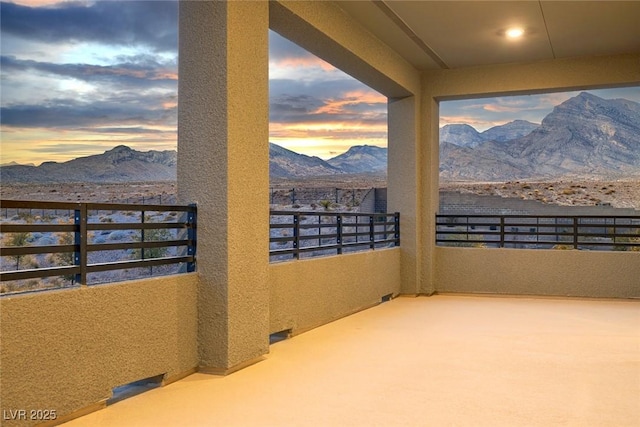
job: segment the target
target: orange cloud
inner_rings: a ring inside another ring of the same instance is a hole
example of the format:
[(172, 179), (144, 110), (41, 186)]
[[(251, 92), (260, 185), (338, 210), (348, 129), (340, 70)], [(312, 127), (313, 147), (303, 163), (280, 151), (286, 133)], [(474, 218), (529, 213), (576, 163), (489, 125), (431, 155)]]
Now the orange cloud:
[(382, 103), (386, 104), (387, 98), (377, 92), (369, 91), (363, 91), (359, 90), (345, 93), (343, 99), (325, 99), (326, 105), (320, 107), (313, 112), (313, 114), (341, 114), (345, 112), (345, 107), (352, 105), (365, 104), (375, 104)]
[(442, 127), (446, 125), (453, 124), (467, 124), (473, 127), (479, 131), (485, 130), (492, 127), (502, 125), (510, 121), (508, 120), (484, 120), (477, 117), (469, 116), (440, 116), (440, 121), (439, 126)]
[(501, 113), (505, 112), (516, 113), (520, 112), (525, 108), (530, 109), (530, 105), (523, 102), (515, 102), (511, 103), (507, 103), (503, 104), (499, 103), (495, 104), (485, 104), (482, 108), (486, 111)]
[(360, 103), (366, 103), (373, 104), (382, 103), (387, 104), (387, 97), (377, 92), (373, 91), (356, 90), (356, 91), (347, 92), (344, 96), (347, 98), (351, 98), (358, 99)]
[(272, 60), (270, 61), (269, 65), (273, 67), (284, 68), (304, 68), (319, 67), (325, 71), (332, 71), (337, 69), (330, 64), (316, 57), (289, 57), (284, 59)]

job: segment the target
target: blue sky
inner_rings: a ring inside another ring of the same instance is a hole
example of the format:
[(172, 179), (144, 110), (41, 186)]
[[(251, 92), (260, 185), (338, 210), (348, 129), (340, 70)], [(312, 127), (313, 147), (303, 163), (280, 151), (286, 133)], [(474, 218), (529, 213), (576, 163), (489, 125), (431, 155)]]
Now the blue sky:
[[(38, 164), (44, 161), (65, 161), (76, 157), (98, 154), (122, 143), (140, 151), (176, 149), (177, 102), (177, 3), (173, 1), (101, 1), (59, 2), (55, 0), (1, 2), (1, 136), (0, 163), (16, 162)], [(386, 98), (337, 69), (276, 34), (270, 32), (270, 140), (298, 152), (329, 158), (344, 152), (352, 145), (387, 145)], [(452, 101), (441, 104), (441, 125), (449, 123), (469, 123), (480, 131), (518, 118), (538, 122), (556, 105), (579, 92), (564, 94), (494, 98), (487, 100)], [(606, 98), (623, 97), (640, 102), (640, 87), (590, 92)]]

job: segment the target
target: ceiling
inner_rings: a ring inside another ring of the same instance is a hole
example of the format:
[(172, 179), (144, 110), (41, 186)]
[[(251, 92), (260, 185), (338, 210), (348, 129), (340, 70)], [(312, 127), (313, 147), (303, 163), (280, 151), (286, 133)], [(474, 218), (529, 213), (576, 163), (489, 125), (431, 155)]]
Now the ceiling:
[[(337, 1), (339, 6), (378, 38), (390, 46), (413, 65), (421, 70), (457, 68), (493, 64), (527, 62), (560, 58), (628, 53), (640, 53), (640, 1), (441, 1), (359, 0), (355, 1)], [(519, 26), (525, 30), (524, 36), (518, 39), (509, 39), (504, 34), (505, 30), (513, 26)]]

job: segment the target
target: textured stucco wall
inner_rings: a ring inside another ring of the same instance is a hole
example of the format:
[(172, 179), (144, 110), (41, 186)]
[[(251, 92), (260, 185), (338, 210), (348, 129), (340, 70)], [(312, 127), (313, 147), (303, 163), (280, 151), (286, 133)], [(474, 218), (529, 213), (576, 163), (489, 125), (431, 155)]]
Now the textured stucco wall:
[(400, 271), (400, 249), (392, 248), (328, 257), (323, 257), (272, 264), (269, 269), (270, 295), (270, 333), (292, 329), (293, 334), (319, 326), (379, 303), (382, 297), (390, 294), (397, 295), (400, 291), (399, 275)]
[[(507, 64), (444, 70), (432, 70), (422, 73), (421, 142), (423, 149), (421, 189), (419, 189), (421, 209), (419, 220), (422, 224), (420, 239), (424, 242), (421, 265), (421, 292), (428, 294), (440, 289), (443, 285), (440, 281), (443, 276), (434, 274), (436, 270), (442, 271), (443, 265), (433, 264), (442, 262), (442, 258), (435, 255), (435, 215), (438, 209), (438, 183), (439, 149), (438, 145), (439, 101), (445, 100), (513, 94), (540, 93), (566, 90), (587, 89), (640, 84), (640, 53), (619, 55), (561, 59), (523, 64)], [(512, 261), (527, 263), (529, 258), (515, 256)], [(474, 274), (478, 276), (486, 274), (484, 270), (477, 270)], [(612, 253), (613, 259), (620, 253)], [(579, 274), (575, 279), (580, 279)], [(512, 293), (518, 293), (515, 289)]]
[(400, 99), (389, 99), (388, 107), (388, 212), (400, 212), (401, 232), (402, 239), (401, 248), (401, 293), (406, 294), (420, 294), (420, 272), (422, 268), (422, 244), (419, 239), (421, 235), (420, 230), (422, 224), (418, 219), (421, 208), (419, 194), (421, 187), (421, 167), (422, 149), (421, 145), (416, 143), (418, 139), (420, 118), (419, 114), (420, 108), (419, 96)]
[(492, 249), (470, 248), (449, 248), (439, 247), (435, 249), (436, 259), (436, 292), (484, 293), (615, 298), (640, 298), (640, 252), (621, 252), (562, 250)]
[(203, 370), (223, 373), (236, 366), (268, 352), (268, 284), (269, 208), (268, 135), (268, 46), (269, 2), (180, 2), (178, 150), (178, 194), (181, 202), (198, 203), (198, 271), (201, 279), (199, 293), (199, 343), (200, 365)]
[[(0, 391), (1, 410), (55, 410), (58, 418), (108, 399), (113, 388), (130, 382), (163, 374), (168, 378), (186, 373), (198, 365), (197, 344), (197, 274), (180, 275), (57, 291), (50, 291), (0, 298), (1, 329), (2, 333)], [(31, 425), (29, 422), (3, 420), (2, 425)]]

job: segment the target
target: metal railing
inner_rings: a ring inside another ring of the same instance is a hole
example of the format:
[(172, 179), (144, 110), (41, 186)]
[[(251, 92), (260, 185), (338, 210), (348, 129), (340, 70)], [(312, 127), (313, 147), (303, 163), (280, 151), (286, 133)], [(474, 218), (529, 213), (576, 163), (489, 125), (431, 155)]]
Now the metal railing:
[(436, 244), (442, 246), (547, 249), (587, 249), (633, 251), (640, 251), (640, 216), (551, 216), (511, 215), (436, 215)]
[[(0, 204), (3, 216), (0, 230), (2, 234), (2, 270), (0, 274), (0, 282), (61, 277), (73, 285), (93, 284), (88, 279), (88, 275), (106, 271), (136, 269), (179, 264), (183, 265), (182, 271), (189, 272), (195, 270), (196, 233), (196, 207), (176, 205), (137, 205), (123, 204), (50, 202), (1, 200)], [(28, 256), (33, 264), (20, 269), (20, 260)], [(106, 262), (101, 262), (98, 253), (108, 254)], [(112, 260), (122, 256), (126, 259)], [(36, 257), (46, 265), (32, 265), (41, 264)]]
[(319, 212), (270, 211), (270, 254), (271, 260), (299, 259), (304, 256), (314, 256), (338, 254), (366, 249), (373, 249), (400, 246), (400, 213), (381, 213)]

